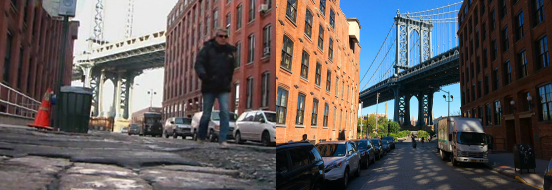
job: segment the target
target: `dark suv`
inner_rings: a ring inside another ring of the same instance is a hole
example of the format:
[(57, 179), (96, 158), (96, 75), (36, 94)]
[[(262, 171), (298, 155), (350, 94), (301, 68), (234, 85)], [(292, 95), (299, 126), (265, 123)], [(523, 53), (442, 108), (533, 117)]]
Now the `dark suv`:
[(374, 163), (376, 158), (375, 153), (374, 147), (372, 147), (371, 141), (367, 139), (356, 139), (358, 140), (354, 140), (354, 141), (357, 145), (358, 146), (361, 158), (361, 166), (364, 168), (368, 168), (368, 167), (370, 163)]
[(395, 141), (394, 137), (390, 136), (385, 136), (387, 137), (383, 137), (382, 140), (387, 140), (391, 149), (395, 149)]
[(544, 187), (543, 185), (544, 190), (552, 190), (552, 159), (551, 159), (548, 166), (545, 171), (544, 178)]
[(290, 190), (295, 189), (316, 190), (320, 190), (325, 180), (324, 166), (324, 162), (317, 149), (314, 145), (304, 141), (299, 141), (297, 142), (293, 142), (278, 144), (276, 148), (277, 155), (276, 156), (276, 186), (278, 190)]

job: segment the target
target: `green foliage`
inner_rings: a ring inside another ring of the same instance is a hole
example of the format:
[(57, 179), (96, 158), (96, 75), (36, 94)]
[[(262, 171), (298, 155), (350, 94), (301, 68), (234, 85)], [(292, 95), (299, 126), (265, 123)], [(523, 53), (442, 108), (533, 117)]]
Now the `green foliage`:
[(417, 134), (419, 138), (423, 138), (421, 137), (428, 138), (426, 137), (430, 134), (428, 132), (423, 130), (419, 130), (418, 132), (417, 130)]
[(399, 133), (399, 132), (401, 128), (400, 129), (400, 124), (398, 122), (392, 121), (390, 127), (390, 132), (393, 133)]

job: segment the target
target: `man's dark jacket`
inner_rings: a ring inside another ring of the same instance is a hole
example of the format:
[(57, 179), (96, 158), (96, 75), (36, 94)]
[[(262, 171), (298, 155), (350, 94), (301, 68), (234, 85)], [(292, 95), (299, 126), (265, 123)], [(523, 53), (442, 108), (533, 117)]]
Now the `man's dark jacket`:
[(235, 66), (235, 56), (236, 48), (230, 44), (222, 45), (218, 44), (214, 39), (212, 39), (204, 43), (204, 45), (197, 56), (194, 68), (198, 76), (202, 81), (202, 85), (201, 89), (202, 93), (217, 93), (230, 92), (231, 90), (232, 79)]

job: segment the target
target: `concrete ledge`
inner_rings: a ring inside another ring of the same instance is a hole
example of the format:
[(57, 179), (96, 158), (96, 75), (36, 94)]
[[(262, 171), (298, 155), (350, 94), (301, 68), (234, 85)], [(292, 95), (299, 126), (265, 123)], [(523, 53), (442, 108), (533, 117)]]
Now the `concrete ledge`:
[(32, 123), (33, 121), (32, 119), (28, 119), (17, 117), (1, 114), (0, 115), (0, 121), (2, 121), (1, 124), (14, 125), (26, 126), (28, 123)]
[[(505, 176), (516, 180), (520, 182), (535, 188), (541, 190), (545, 190), (541, 187), (538, 187), (526, 181), (519, 175), (514, 170), (513, 174), (511, 170), (514, 169), (510, 167), (498, 168), (493, 167), (486, 164), (485, 165), (486, 167), (492, 170)], [(508, 171), (509, 170), (511, 171)]]

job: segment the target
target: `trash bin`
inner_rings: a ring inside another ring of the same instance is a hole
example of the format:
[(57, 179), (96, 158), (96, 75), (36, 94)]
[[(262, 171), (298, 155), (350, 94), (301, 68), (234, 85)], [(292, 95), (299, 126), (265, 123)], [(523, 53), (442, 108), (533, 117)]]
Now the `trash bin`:
[(64, 132), (87, 133), (88, 129), (92, 99), (93, 90), (89, 88), (79, 87), (65, 86), (61, 88), (61, 90), (58, 99), (58, 106), (62, 106), (61, 107), (60, 113), (61, 115), (59, 123), (59, 130)]
[(523, 169), (527, 169), (528, 174), (529, 173), (529, 169), (533, 169), (535, 173), (536, 165), (535, 154), (530, 144), (516, 144), (513, 150), (515, 166), (515, 171), (516, 173), (519, 168), (522, 175), (522, 171)]

